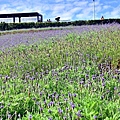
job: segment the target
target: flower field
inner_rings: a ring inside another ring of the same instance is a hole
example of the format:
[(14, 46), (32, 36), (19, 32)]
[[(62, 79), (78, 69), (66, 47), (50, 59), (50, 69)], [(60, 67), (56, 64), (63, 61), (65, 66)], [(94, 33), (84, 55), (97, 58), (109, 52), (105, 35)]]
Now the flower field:
[(116, 23), (111, 24), (101, 25), (82, 26), (78, 26), (62, 27), (58, 29), (32, 30), (25, 31), (20, 30), (6, 33), (0, 32), (0, 102), (0, 120), (120, 120), (120, 25)]

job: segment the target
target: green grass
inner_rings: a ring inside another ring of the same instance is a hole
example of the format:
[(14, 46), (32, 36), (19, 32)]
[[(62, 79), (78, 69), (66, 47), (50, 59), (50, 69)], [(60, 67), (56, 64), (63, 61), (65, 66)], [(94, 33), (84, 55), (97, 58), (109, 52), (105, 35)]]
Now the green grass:
[(120, 75), (116, 74), (112, 71), (100, 73), (100, 71), (98, 68), (98, 64), (100, 63), (112, 61), (114, 68), (116, 68), (117, 62), (120, 57), (120, 40), (119, 42), (120, 35), (120, 31), (117, 29), (113, 31), (111, 27), (107, 30), (102, 30), (98, 32), (92, 32), (83, 33), (82, 35), (70, 34), (66, 37), (64, 39), (56, 38), (58, 40), (53, 40), (40, 44), (36, 44), (29, 46), (22, 45), (0, 53), (0, 93), (0, 116), (3, 116), (3, 120), (13, 119), (14, 120), (20, 119), (21, 120), (47, 120), (50, 118), (54, 120), (114, 120), (120, 120), (120, 83), (119, 79)]

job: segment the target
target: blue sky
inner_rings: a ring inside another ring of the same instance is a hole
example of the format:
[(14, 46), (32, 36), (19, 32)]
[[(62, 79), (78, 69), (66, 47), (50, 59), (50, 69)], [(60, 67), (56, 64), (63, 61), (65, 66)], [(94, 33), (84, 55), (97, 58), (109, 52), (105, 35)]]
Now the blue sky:
[[(94, 3), (93, 0), (0, 0), (0, 14), (8, 13), (33, 12), (38, 12), (43, 15), (43, 18), (45, 22), (47, 19), (51, 19), (51, 21), (54, 21), (54, 19), (56, 16), (60, 16), (61, 18), (61, 20), (68, 20), (72, 21), (77, 20), (89, 20), (93, 19), (93, 7)], [(95, 0), (95, 19), (100, 19), (102, 15), (105, 18), (120, 18), (120, 0)], [(37, 18), (27, 18), (28, 21), (32, 20), (32, 21), (36, 19)], [(25, 19), (24, 17), (23, 20)]]

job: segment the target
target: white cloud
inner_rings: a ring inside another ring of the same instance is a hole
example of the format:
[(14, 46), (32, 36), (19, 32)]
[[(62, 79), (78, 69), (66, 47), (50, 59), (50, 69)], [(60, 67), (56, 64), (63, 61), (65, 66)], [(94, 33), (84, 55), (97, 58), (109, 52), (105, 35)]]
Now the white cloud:
[(55, 0), (55, 2), (63, 2), (65, 0)]
[(85, 7), (88, 3), (88, 1), (75, 1), (74, 3), (73, 1), (73, 5), (81, 7)]
[(92, 15), (93, 8), (91, 7), (87, 8), (86, 9), (81, 11), (81, 13), (76, 15), (77, 19), (83, 19), (81, 20), (88, 19), (92, 19), (93, 17), (93, 13)]
[(114, 8), (112, 12), (110, 12), (111, 16), (112, 17), (116, 18), (120, 18), (120, 4), (118, 7)]
[(112, 7), (109, 5), (104, 5), (103, 8), (104, 10)]
[(111, 4), (109, 5), (116, 3), (118, 3), (118, 0), (114, 0), (110, 1), (105, 1), (105, 4)]

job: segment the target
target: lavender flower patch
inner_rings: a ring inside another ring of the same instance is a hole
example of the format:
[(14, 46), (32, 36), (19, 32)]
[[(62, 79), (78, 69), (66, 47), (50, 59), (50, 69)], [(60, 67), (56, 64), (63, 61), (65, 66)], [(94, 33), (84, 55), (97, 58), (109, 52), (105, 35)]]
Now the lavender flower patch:
[(91, 30), (94, 31), (98, 31), (102, 29), (106, 29), (112, 26), (114, 29), (114, 26), (117, 26), (119, 29), (120, 27), (118, 24), (108, 25), (108, 24), (106, 25), (102, 25), (104, 26), (99, 25), (85, 26), (78, 26), (74, 27), (74, 26), (63, 28), (65, 27), (58, 29), (54, 30), (53, 28), (53, 30), (49, 30), (35, 31), (21, 32), (21, 30), (19, 34), (19, 32), (15, 34), (11, 32), (8, 34), (0, 36), (0, 48), (1, 50), (6, 48), (13, 47), (18, 45), (23, 44), (27, 45), (36, 43), (37, 42), (39, 43), (45, 40), (49, 40), (51, 37), (51, 39), (55, 37), (62, 37), (67, 35), (71, 33), (78, 34), (80, 34), (84, 32), (90, 32)]
[[(7, 120), (13, 119), (16, 120), (18, 119), (23, 120), (88, 120), (94, 120), (101, 119), (120, 120), (120, 74), (118, 62), (120, 58), (119, 54), (120, 48), (119, 42), (120, 34), (120, 26), (116, 24), (112, 24), (112, 25), (72, 27), (71, 29), (57, 30), (28, 33), (17, 33), (13, 35), (5, 35), (0, 37), (12, 36), (11, 41), (16, 37), (17, 38), (13, 40), (21, 40), (25, 41), (22, 43), (26, 44), (26, 40), (30, 42), (33, 45), (25, 46), (19, 46), (13, 49), (1, 51), (0, 56), (0, 119)], [(39, 41), (44, 42), (40, 44), (34, 44)], [(43, 39), (47, 36), (46, 40)], [(6, 44), (8, 39), (3, 39), (6, 40)], [(55, 34), (58, 37), (54, 37)], [(105, 70), (104, 67), (108, 67)], [(48, 41), (47, 43), (43, 41)]]

